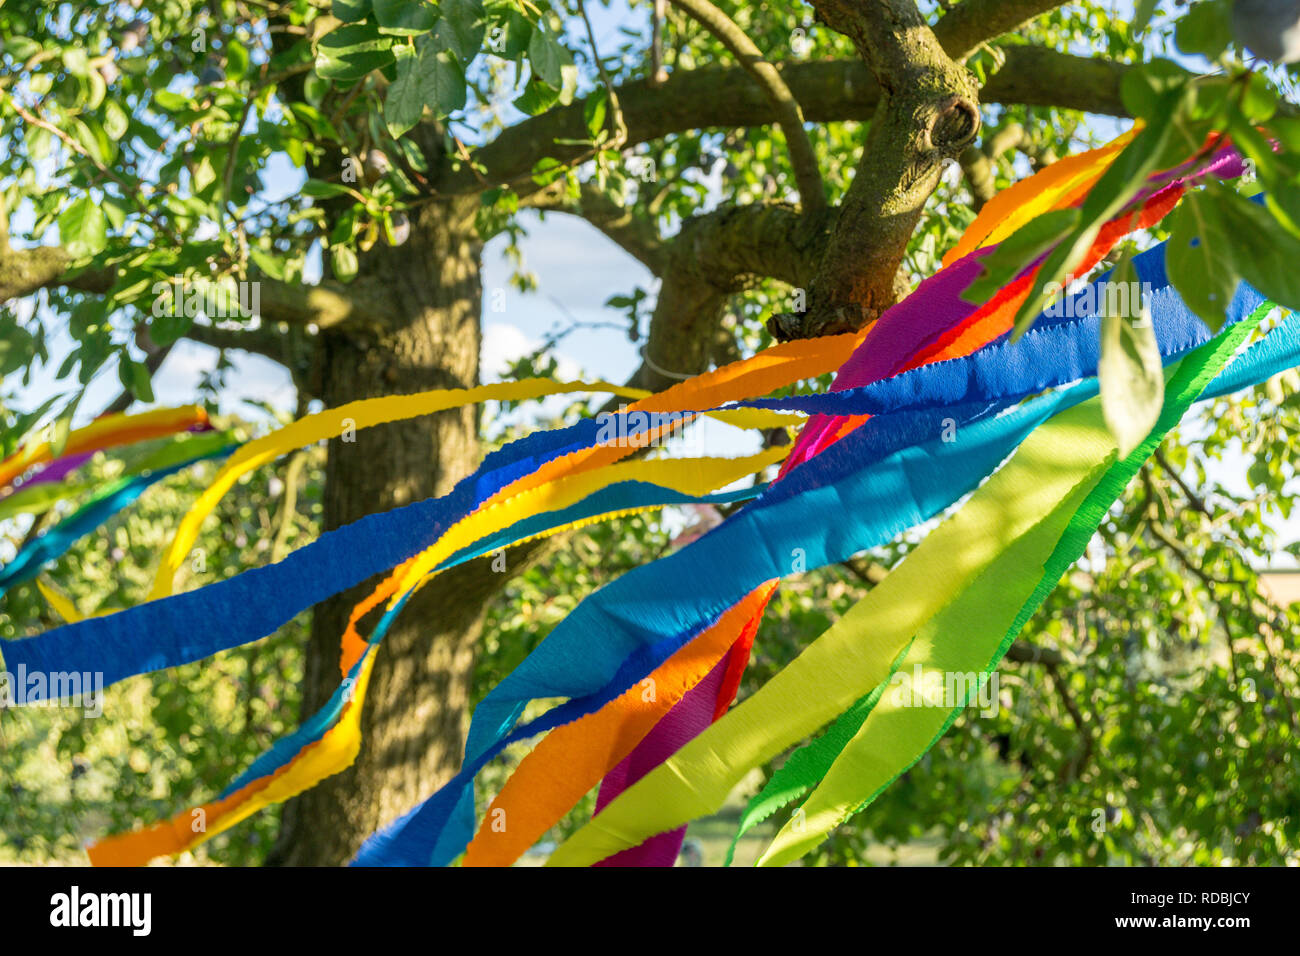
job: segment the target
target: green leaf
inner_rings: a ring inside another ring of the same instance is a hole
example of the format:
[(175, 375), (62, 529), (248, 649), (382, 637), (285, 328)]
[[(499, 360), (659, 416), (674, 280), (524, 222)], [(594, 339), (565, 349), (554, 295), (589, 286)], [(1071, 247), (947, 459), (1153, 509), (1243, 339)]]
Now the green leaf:
[(608, 99), (608, 93), (605, 87), (601, 86), (594, 90), (586, 99), (583, 105), (584, 119), (588, 130), (592, 137), (598, 136), (604, 128), (607, 113)]
[(50, 154), (53, 138), (49, 132), (43, 128), (28, 125), (25, 129), (25, 136), (28, 155), (31, 160), (38, 161), (44, 159)]
[(65, 48), (60, 55), (64, 66), (69, 73), (80, 76), (89, 72), (89, 65), (87, 53), (83, 48), (74, 46)]
[(133, 388), (133, 380), (132, 365), (134, 364), (124, 347), (120, 354), (117, 369), (119, 381), (125, 389), (130, 390)]
[(166, 312), (159, 316), (152, 317), (149, 327), (149, 334), (154, 343), (160, 346), (166, 346), (175, 342), (185, 335), (193, 324), (193, 317), (185, 314), (184, 308), (174, 308), (170, 313)]
[(1295, 268), (1300, 259), (1300, 241), (1285, 229), (1267, 209), (1220, 184), (1211, 182), (1205, 189), (1206, 199), (1214, 201), (1224, 234), (1233, 240), (1230, 248), (1234, 266), (1241, 276), (1267, 298), (1288, 309), (1300, 309), (1300, 269)]
[(384, 117), (388, 131), (395, 138), (399, 138), (421, 120), (426, 102), (421, 87), (418, 53), (407, 47), (399, 47), (396, 63), (396, 79), (387, 91), (383, 108)]
[(1156, 115), (1165, 105), (1165, 97), (1173, 90), (1188, 83), (1192, 76), (1187, 70), (1170, 60), (1157, 58), (1126, 71), (1120, 85), (1121, 99), (1126, 109), (1135, 117), (1146, 118)]
[(1263, 199), (1266, 207), (1286, 230), (1300, 239), (1300, 158), (1289, 152), (1278, 153), (1274, 151), (1272, 143), (1256, 129), (1253, 123), (1240, 114), (1232, 114), (1228, 129), (1234, 144), (1247, 160), (1265, 191)]
[(1213, 119), (1217, 122), (1228, 104), (1228, 98), (1234, 89), (1232, 80), (1223, 73), (1208, 76), (1198, 77), (1192, 85), (1193, 98), (1189, 108), (1189, 115), (1194, 119)]
[(345, 23), (353, 23), (364, 19), (371, 11), (372, 7), (371, 0), (332, 0), (331, 11), (336, 18)]
[(1245, 88), (1240, 105), (1241, 111), (1250, 123), (1263, 123), (1272, 118), (1277, 108), (1277, 96), (1265, 74), (1261, 73), (1250, 73), (1244, 78)]
[(569, 168), (553, 157), (544, 157), (536, 162), (532, 170), (532, 178), (535, 183), (545, 186), (565, 175)]
[(30, 365), (35, 351), (35, 338), (21, 325), (16, 320), (11, 312), (0, 313), (0, 378), (7, 376)]
[(73, 137), (86, 151), (92, 158), (102, 165), (109, 165), (115, 160), (118, 148), (116, 142), (108, 137), (101, 124), (92, 117), (83, 118), (73, 117), (68, 122), (69, 131)]
[(249, 249), (249, 256), (262, 272), (274, 279), (283, 281), (285, 277), (284, 263), (282, 259), (255, 246)]
[[(1120, 458), (1125, 457), (1146, 438), (1159, 417), (1164, 400), (1164, 379), (1161, 357), (1148, 308), (1144, 301), (1136, 315), (1127, 315), (1103, 309), (1099, 369), (1100, 399), (1104, 418), (1117, 441)], [(1112, 273), (1110, 282), (1131, 283), (1128, 288), (1137, 289), (1137, 275), (1127, 255)]]
[(178, 112), (189, 108), (191, 100), (183, 94), (168, 89), (160, 89), (153, 92), (153, 103), (166, 112)]
[(548, 33), (542, 30), (540, 26), (534, 29), (528, 48), (529, 59), (535, 75), (549, 86), (558, 90), (563, 86), (563, 66), (571, 61), (567, 51)]
[(1175, 85), (1162, 96), (1164, 107), (1157, 110), (1139, 134), (1129, 143), (1094, 186), (1082, 204), (1079, 224), (1073, 233), (1054, 248), (1037, 271), (1033, 287), (1018, 311), (1012, 335), (1014, 341), (1029, 328), (1048, 300), (1053, 289), (1066, 283), (1093, 243), (1105, 223), (1120, 212), (1137, 193), (1165, 158), (1175, 124), (1180, 120), (1183, 107), (1190, 97), (1187, 85)]
[(228, 79), (235, 82), (242, 80), (247, 73), (250, 63), (250, 57), (245, 46), (232, 37), (226, 40), (226, 74)]
[(433, 29), (436, 17), (433, 7), (424, 0), (373, 0), (373, 7), (376, 20), (382, 33), (404, 36), (413, 36), (425, 34)]
[(203, 192), (216, 181), (217, 175), (212, 163), (211, 158), (207, 155), (203, 155), (194, 165), (192, 176), (193, 178), (192, 185), (194, 193), (199, 194)]
[(98, 71), (92, 71), (81, 78), (83, 86), (86, 91), (85, 96), (84, 108), (88, 110), (97, 109), (104, 101), (107, 90), (107, 86), (103, 78)]
[(26, 36), (17, 35), (15, 36), (5, 36), (4, 41), (3, 52), (12, 56), (17, 63), (21, 63), (41, 52), (42, 48), (40, 43)]
[(314, 198), (328, 198), (343, 195), (350, 195), (350, 188), (340, 183), (336, 183), (310, 178), (304, 182), (301, 190), (304, 195)]
[(104, 128), (106, 133), (115, 140), (120, 140), (124, 138), (129, 127), (129, 116), (123, 107), (115, 100), (108, 100), (104, 107)]
[(559, 90), (549, 86), (534, 77), (528, 83), (523, 94), (514, 100), (513, 105), (521, 111), (529, 115), (539, 115), (552, 107), (559, 101), (560, 95)]
[(312, 137), (319, 139), (335, 140), (339, 139), (337, 130), (330, 121), (318, 108), (306, 103), (285, 104), (285, 108), (291, 113), (294, 119), (304, 124), (310, 129)]
[(330, 82), (322, 78), (313, 70), (304, 78), (304, 95), (308, 103), (313, 106), (319, 108), (331, 88)]
[(392, 39), (381, 35), (373, 24), (367, 23), (342, 26), (325, 35), (318, 43), (315, 67), (317, 74), (323, 78), (342, 83), (352, 83), (361, 79), (373, 70), (385, 67), (393, 63)]
[(1289, 152), (1300, 152), (1300, 118), (1284, 117), (1274, 119), (1270, 124), (1270, 131), (1275, 134), (1282, 145)]
[(154, 397), (149, 370), (146, 366), (131, 359), (124, 349), (119, 357), (118, 372), (119, 378), (124, 388), (130, 391), (137, 399), (147, 403), (154, 402)]
[(356, 236), (358, 221), (355, 205), (341, 214), (337, 219), (330, 233), (329, 239), (330, 245), (337, 245), (349, 243)]
[(102, 198), (101, 206), (110, 226), (114, 229), (120, 230), (125, 226), (127, 217), (133, 208), (123, 201), (107, 195)]
[(466, 103), (466, 86), (464, 76), (451, 54), (437, 38), (425, 36), (419, 39), (414, 52), (403, 53), (398, 59), (396, 81), (389, 87), (384, 104), (384, 117), (390, 134), (396, 139), (419, 122), (426, 104), (442, 117), (461, 107)]
[(1166, 248), (1166, 268), (1171, 283), (1189, 309), (1205, 321), (1212, 331), (1217, 331), (1226, 320), (1226, 311), (1240, 278), (1233, 263), (1231, 250), (1232, 238), (1225, 234), (1214, 201), (1201, 191), (1188, 194), (1171, 218), (1171, 235)]
[(518, 11), (512, 9), (500, 23), (495, 24), (489, 36), (489, 48), (496, 54), (506, 59), (516, 60), (526, 53), (534, 31), (534, 25)]
[(1158, 5), (1158, 0), (1137, 0), (1130, 27), (1132, 35), (1136, 37), (1145, 31)]
[(437, 34), (463, 65), (467, 65), (480, 51), (486, 31), (485, 14), (482, 4), (479, 0), (444, 0), (440, 6), (441, 17), (435, 29)]
[(576, 65), (571, 61), (561, 65), (561, 82), (559, 102), (566, 106), (572, 103), (578, 87), (578, 71)]
[(50, 444), (52, 457), (58, 457), (62, 455), (72, 428), (72, 422), (76, 409), (85, 393), (83, 388), (70, 404), (61, 412), (59, 416), (49, 427), (46, 440)]
[(57, 220), (62, 244), (72, 259), (88, 258), (102, 251), (107, 246), (107, 223), (102, 208), (88, 195), (84, 195), (73, 201), (60, 215)]
[(1204, 55), (1212, 61), (1217, 60), (1225, 51), (1232, 35), (1227, 3), (1202, 2), (1196, 4), (1178, 21), (1175, 32), (1175, 39), (1178, 47), (1183, 53)]

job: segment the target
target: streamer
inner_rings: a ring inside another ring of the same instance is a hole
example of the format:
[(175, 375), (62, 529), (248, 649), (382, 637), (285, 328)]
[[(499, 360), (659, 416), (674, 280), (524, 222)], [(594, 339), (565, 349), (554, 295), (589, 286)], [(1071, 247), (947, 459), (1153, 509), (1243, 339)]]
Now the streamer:
[(169, 466), (113, 482), (70, 516), (47, 530), (20, 550), (13, 560), (0, 569), (0, 594), (38, 574), (43, 566), (63, 555), (77, 540), (94, 530), (137, 499), (148, 487), (201, 461), (224, 457), (238, 446), (227, 445)]
[[(1213, 344), (1185, 360), (1169, 379), (1163, 413), (1141, 445), (1119, 462), (1114, 442), (1097, 402), (1086, 403), (1042, 429), (1021, 448), (1023, 454), (1035, 443), (1049, 453), (1064, 444), (1072, 454), (1088, 448), (1095, 465), (1078, 470), (1078, 484), (1024, 537), (1014, 542), (959, 598), (928, 622), (912, 641), (902, 668), (920, 665), (924, 677), (972, 673), (987, 677), (1021, 629), (1084, 549), (1102, 517), (1142, 465), (1270, 307), (1264, 306), (1238, 327), (1224, 331)], [(872, 710), (805, 803), (797, 833), (788, 823), (777, 835), (758, 865), (781, 865), (801, 856), (823, 839), (828, 830), (865, 805), (924, 754), (947, 730), (966, 702), (951, 708), (905, 706), (891, 693)], [(1025, 485), (1041, 479), (1042, 462), (1020, 461), (1019, 453), (1004, 471)], [(1073, 430), (1065, 439), (1056, 433), (1067, 427)]]
[[(821, 479), (823, 473), (881, 457), (869, 451), (871, 439), (886, 436), (908, 452), (903, 414), (872, 418), (859, 438), (836, 455), (834, 446), (795, 471), (751, 506), (683, 551), (622, 577), (578, 607), (519, 668), (493, 689), (475, 711), (466, 762), (475, 769), (500, 750), (525, 702), (534, 697), (558, 696), (593, 701), (583, 707), (597, 706), (609, 697), (624, 660), (655, 646), (672, 647), (672, 635), (691, 635), (747, 590), (744, 583), (780, 576), (789, 567), (788, 560), (749, 570), (731, 554), (790, 554), (802, 541), (779, 543), (776, 533), (757, 530), (752, 541), (719, 544), (715, 537), (764, 519), (763, 509)], [(893, 498), (844, 509), (852, 520), (857, 514), (890, 516), (895, 522), (846, 540), (839, 537), (837, 550), (814, 551), (826, 542), (807, 542), (807, 567), (820, 566), (881, 542), (938, 512), (971, 488), (1009, 453), (1028, 431), (1016, 432), (1019, 416), (1009, 416), (996, 427), (1006, 430), (987, 446), (955, 454), (941, 442), (932, 466), (908, 468), (909, 479), (896, 481)], [(359, 862), (424, 861), (453, 811), (449, 794), (435, 797), (403, 821), (376, 835), (358, 857)], [(460, 849), (468, 839), (466, 816), (469, 772), (450, 783), (460, 807), (456, 836), (448, 835), (444, 845)], [(898, 507), (921, 488), (942, 486), (931, 505), (915, 512)], [(913, 435), (936, 435), (942, 430), (933, 416), (912, 418)], [(562, 720), (561, 714), (584, 712), (572, 701), (543, 721), (527, 725), (531, 733)], [(1170, 316), (1176, 297), (1152, 303), (1157, 325)], [(1045, 398), (1046, 403), (1074, 402), (1088, 396), (1077, 388)], [(1247, 288), (1234, 297), (1234, 308), (1241, 309), (1259, 298)], [(789, 524), (802, 527), (818, 510), (806, 499), (802, 519), (790, 519)], [(636, 665), (630, 679), (643, 677), (662, 657)], [(964, 416), (950, 407), (945, 410), (954, 422), (977, 421), (979, 412)], [(828, 535), (856, 530), (860, 527), (850, 520), (827, 529)], [(404, 830), (413, 832), (412, 850), (398, 850)], [(1045, 408), (1044, 401), (1022, 407), (1021, 416)], [(673, 567), (691, 553), (710, 555)], [(969, 359), (936, 371), (965, 367)], [(717, 550), (701, 553), (711, 540)], [(882, 475), (878, 485), (887, 487), (889, 478)], [(821, 507), (839, 510), (827, 500)]]
[[(714, 811), (743, 774), (814, 731), (883, 681), (900, 650), (983, 569), (988, 567), (1007, 544), (1026, 533), (1076, 490), (1098, 456), (1088, 416), (1098, 414), (1094, 405), (1070, 413), (1060, 427), (1045, 431), (1016, 455), (1017, 469), (1001, 471), (969, 502), (935, 530), (878, 586), (766, 685), (590, 822), (551, 857), (556, 866), (592, 863), (650, 836)], [(1234, 360), (1236, 381), (1254, 381), (1269, 369), (1258, 359), (1277, 360), (1276, 350), (1251, 350)], [(1300, 327), (1287, 320), (1291, 362), (1300, 361)], [(1224, 333), (1224, 340), (1246, 333), (1244, 324)], [(1076, 389), (1096, 390), (1088, 382)], [(1029, 475), (1031, 460), (1038, 469)]]
[[(207, 425), (208, 417), (204, 408), (197, 406), (158, 409), (136, 414), (117, 413), (104, 416), (83, 427), (70, 432), (62, 450), (62, 457), (66, 457), (137, 442)], [(7, 487), (28, 468), (53, 460), (53, 448), (48, 442), (43, 441), (20, 449), (0, 463), (0, 489)]]
[[(729, 609), (714, 625), (673, 655), (651, 675), (653, 696), (647, 701), (645, 688), (637, 683), (597, 712), (549, 733), (520, 764), (490, 806), (474, 840), (469, 843), (464, 861), (464, 866), (503, 866), (512, 863), (577, 803), (582, 796), (618, 766), (686, 693), (713, 670), (736, 642), (742, 629), (751, 625), (775, 589), (775, 582), (768, 582)], [(504, 819), (504, 829), (495, 825)]]

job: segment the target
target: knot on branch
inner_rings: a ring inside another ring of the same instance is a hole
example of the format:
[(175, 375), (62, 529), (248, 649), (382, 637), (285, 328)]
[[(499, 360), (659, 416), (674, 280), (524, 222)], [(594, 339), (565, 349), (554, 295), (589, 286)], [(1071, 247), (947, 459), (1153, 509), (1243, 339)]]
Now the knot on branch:
[(931, 148), (947, 156), (956, 156), (975, 141), (981, 126), (981, 118), (977, 106), (970, 100), (961, 96), (952, 96), (940, 104), (928, 128), (928, 136)]
[(822, 308), (802, 313), (772, 313), (766, 324), (767, 331), (779, 342), (833, 335), (857, 331), (879, 317), (881, 310), (865, 305), (856, 304)]

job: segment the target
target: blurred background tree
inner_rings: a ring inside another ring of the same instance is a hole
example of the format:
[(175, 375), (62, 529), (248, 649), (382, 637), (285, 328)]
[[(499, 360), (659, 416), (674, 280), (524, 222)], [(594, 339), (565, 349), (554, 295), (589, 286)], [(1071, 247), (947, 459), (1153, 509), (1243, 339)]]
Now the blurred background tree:
[[(483, 243), (502, 234), (512, 251), (542, 212), (581, 217), (650, 270), (658, 288), (628, 290), (608, 303), (645, 360), (629, 382), (653, 390), (781, 339), (861, 327), (927, 274), (994, 191), (1065, 154), (1110, 138), (1133, 113), (1160, 112), (1149, 90), (1186, 82), (1164, 55), (1202, 71), (1250, 55), (1230, 40), (1230, 3), (887, 2), (607, 3), (452, 0), (171, 0), (73, 4), (10, 0), (0, 6), (0, 288), (5, 406), (30, 412), (27, 391), (37, 379), (66, 389), (46, 417), (60, 424), (98, 411), (79, 404), (98, 372), (115, 370), (124, 390), (110, 408), (154, 400), (151, 378), (180, 338), (268, 357), (290, 370), (299, 401), (278, 417), (371, 396), (473, 384), (480, 378)], [(966, 715), (927, 757), (811, 859), (828, 864), (937, 857), (954, 862), (1277, 862), (1297, 855), (1295, 609), (1266, 597), (1255, 569), (1278, 561), (1290, 515), (1295, 381), (1199, 412), (1134, 484), (1082, 561), (1028, 628), (1003, 671), (1006, 705), (992, 721)], [(273, 814), (261, 814), (198, 850), (200, 861), (339, 864), (365, 836), (441, 784), (458, 766), (467, 711), (584, 593), (668, 548), (687, 517), (632, 519), (512, 553), (507, 576), (478, 561), (440, 577), (402, 615), (377, 663), (358, 764)], [(67, 856), (82, 838), (207, 797), (333, 690), (341, 623), (368, 583), (328, 602), (258, 646), (116, 687), (105, 719), (41, 710), (0, 713), (7, 804), (0, 806), (1, 853), (35, 860)], [(326, 528), (446, 490), (496, 441), (539, 421), (493, 406), (377, 428), (295, 457), (239, 486), (203, 531), (209, 578), (260, 564)], [(47, 572), (85, 611), (141, 601), (151, 560), (211, 467), (166, 480)], [(743, 693), (771, 675), (899, 559), (907, 542), (792, 581), (770, 610)], [(0, 637), (34, 633), (54, 624), (36, 590), (24, 585), (3, 599)], [(166, 299), (173, 283), (218, 289), (221, 307), (188, 315)], [(512, 375), (554, 374), (556, 337), (514, 365)], [(720, 858), (717, 824), (696, 827), (711, 863)], [(49, 358), (53, 329), (75, 341), (59, 368)], [(592, 16), (626, 27), (598, 50)], [(257, 283), (258, 309), (238, 309), (242, 283)], [(107, 478), (116, 465), (101, 455), (89, 474)], [(1290, 73), (1267, 72), (1285, 94)], [(535, 284), (521, 263), (514, 284)]]

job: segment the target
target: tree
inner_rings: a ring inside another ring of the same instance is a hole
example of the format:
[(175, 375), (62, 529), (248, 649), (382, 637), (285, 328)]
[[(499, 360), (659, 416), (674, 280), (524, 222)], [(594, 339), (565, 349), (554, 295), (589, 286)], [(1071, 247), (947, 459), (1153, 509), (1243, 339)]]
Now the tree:
[[(1122, 95), (1124, 78), (1149, 55), (1138, 25), (1112, 18), (1100, 4), (986, 0), (918, 6), (911, 0), (824, 0), (746, 5), (679, 0), (645, 32), (602, 50), (584, 3), (517, 0), (217, 0), (75, 6), (13, 0), (0, 9), (3, 207), (29, 220), (16, 246), (0, 232), (0, 302), (37, 296), (76, 337), (77, 350), (58, 372), (84, 386), (99, 369), (116, 361), (126, 403), (151, 399), (150, 377), (179, 338), (267, 355), (290, 369), (301, 396), (334, 407), (356, 399), (477, 383), (483, 294), (479, 271), (483, 242), (497, 233), (519, 236), (527, 210), (581, 216), (647, 266), (660, 281), (633, 384), (651, 389), (771, 341), (861, 328), (928, 272), (971, 214), (1017, 171), (1064, 154), (1085, 134), (1080, 112), (1125, 118), (1143, 101)], [(390, 633), (369, 690), (363, 751), (355, 766), (287, 805), (276, 862), (326, 865), (346, 860), (364, 837), (435, 789), (456, 769), (485, 609), (507, 579), (481, 560), (448, 573), (423, 590)], [(480, 415), (468, 408), (331, 441), (322, 492), (325, 528), (446, 491), (479, 457)], [(314, 713), (336, 683), (337, 638), (365, 585), (322, 604), (313, 615), (302, 698), (303, 714)], [(49, 358), (43, 330), (6, 311), (6, 374)], [(281, 156), (307, 174), (298, 192), (273, 199), (266, 177)], [(545, 557), (544, 545), (511, 556), (513, 574)], [(710, 210), (708, 180), (721, 167), (722, 204)], [(963, 170), (966, 184), (938, 187), (947, 168)], [(247, 315), (248, 291), (256, 284), (259, 317)], [(202, 308), (188, 307), (194, 290), (212, 290)], [(634, 335), (639, 299), (628, 295)]]

